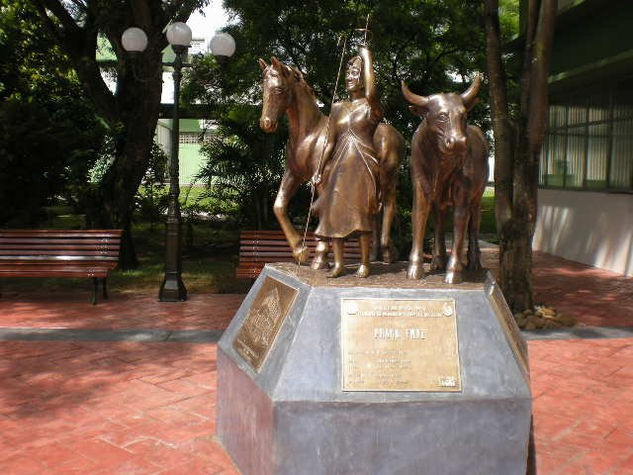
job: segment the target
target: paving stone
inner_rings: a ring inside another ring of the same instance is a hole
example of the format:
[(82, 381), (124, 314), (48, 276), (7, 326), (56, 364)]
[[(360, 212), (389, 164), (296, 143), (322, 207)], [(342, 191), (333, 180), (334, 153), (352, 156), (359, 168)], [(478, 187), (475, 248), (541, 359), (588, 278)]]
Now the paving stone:
[[(210, 340), (201, 342), (61, 341), (0, 341), (0, 474), (64, 473), (237, 473), (233, 463), (215, 439), (216, 345)], [(542, 474), (633, 474), (633, 338), (625, 333), (633, 324), (633, 279), (535, 252), (535, 291), (538, 300), (589, 325), (609, 326), (601, 331), (590, 329), (583, 339), (531, 340), (529, 345), (538, 471)], [(4, 294), (0, 300), (0, 328), (100, 330), (174, 332), (223, 331), (241, 303), (242, 295), (191, 295), (189, 301), (172, 305), (157, 303), (154, 295), (123, 295), (113, 290), (110, 300), (91, 307), (84, 295), (46, 293)], [(485, 259), (495, 262), (495, 252), (485, 249)], [(599, 336), (611, 332), (607, 339)]]

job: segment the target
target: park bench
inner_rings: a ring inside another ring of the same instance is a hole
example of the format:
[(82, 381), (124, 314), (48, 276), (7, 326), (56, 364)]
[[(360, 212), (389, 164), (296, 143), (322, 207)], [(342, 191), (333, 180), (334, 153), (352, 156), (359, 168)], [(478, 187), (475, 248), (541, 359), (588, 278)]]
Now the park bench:
[[(240, 241), (239, 260), (236, 272), (237, 279), (256, 279), (266, 263), (283, 262), (294, 262), (291, 250), (282, 231), (278, 230), (252, 230), (240, 232)], [(348, 239), (345, 244), (345, 260), (351, 262), (360, 262), (360, 251), (358, 239)], [(313, 233), (309, 232), (306, 237), (306, 244), (313, 257), (316, 245), (316, 241)]]
[(52, 277), (93, 278), (92, 304), (96, 303), (99, 278), (102, 282), (103, 298), (107, 299), (106, 279), (109, 271), (115, 268), (118, 263), (122, 230), (0, 230), (0, 277)]

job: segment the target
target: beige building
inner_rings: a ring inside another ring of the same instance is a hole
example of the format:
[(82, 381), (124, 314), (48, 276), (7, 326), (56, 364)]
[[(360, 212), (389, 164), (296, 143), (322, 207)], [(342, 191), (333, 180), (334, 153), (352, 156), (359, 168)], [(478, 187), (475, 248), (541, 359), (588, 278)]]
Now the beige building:
[(559, 12), (554, 41), (550, 82), (550, 103), (549, 126), (540, 165), (539, 209), (533, 247), (558, 256), (627, 275), (633, 275), (633, 34), (633, 3), (612, 0), (559, 1)]

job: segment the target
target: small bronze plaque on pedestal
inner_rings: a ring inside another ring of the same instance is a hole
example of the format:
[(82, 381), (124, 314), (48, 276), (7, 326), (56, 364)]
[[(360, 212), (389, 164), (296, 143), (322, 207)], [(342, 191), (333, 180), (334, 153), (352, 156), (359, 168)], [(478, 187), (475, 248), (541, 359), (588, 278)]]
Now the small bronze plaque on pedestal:
[(233, 343), (235, 349), (256, 371), (260, 369), (278, 333), (280, 328), (292, 305), (299, 291), (275, 279), (267, 276), (264, 281)]
[(455, 302), (452, 298), (440, 299), (401, 300), (393, 299), (341, 299), (341, 341), (343, 372), (342, 391), (417, 391), (460, 392), (461, 385)]

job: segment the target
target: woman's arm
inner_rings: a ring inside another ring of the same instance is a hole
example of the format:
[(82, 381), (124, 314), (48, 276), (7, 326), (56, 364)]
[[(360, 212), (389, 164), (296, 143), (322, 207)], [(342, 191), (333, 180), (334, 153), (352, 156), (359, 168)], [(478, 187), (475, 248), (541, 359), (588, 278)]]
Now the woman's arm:
[(372, 115), (376, 121), (380, 121), (383, 116), (383, 109), (378, 94), (375, 82), (375, 77), (373, 65), (373, 56), (371, 52), (365, 45), (360, 48), (360, 55), (363, 60), (363, 71), (365, 91), (365, 95), (371, 110)]

